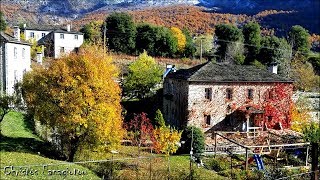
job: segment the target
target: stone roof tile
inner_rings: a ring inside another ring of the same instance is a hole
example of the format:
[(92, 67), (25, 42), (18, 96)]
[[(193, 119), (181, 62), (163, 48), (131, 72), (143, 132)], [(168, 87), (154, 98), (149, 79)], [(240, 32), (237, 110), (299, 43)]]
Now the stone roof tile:
[(187, 69), (181, 69), (171, 73), (166, 77), (171, 78), (180, 79), (184, 79), (188, 81), (201, 82), (293, 82), (293, 80), (281, 76), (277, 74), (274, 74), (266, 70), (257, 68), (256, 66), (242, 65), (226, 64), (220, 63), (209, 62)]

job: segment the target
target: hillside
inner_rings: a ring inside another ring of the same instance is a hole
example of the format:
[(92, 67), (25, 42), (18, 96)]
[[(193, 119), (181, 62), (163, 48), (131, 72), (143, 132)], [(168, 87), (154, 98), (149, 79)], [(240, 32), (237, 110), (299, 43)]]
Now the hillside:
[[(0, 160), (0, 179), (72, 179), (100, 179), (90, 170), (82, 166), (52, 159), (56, 154), (49, 144), (42, 141), (39, 137), (32, 133), (32, 124), (30, 124), (26, 117), (20, 113), (14, 112), (10, 112), (1, 123)], [(63, 170), (67, 172), (67, 175), (60, 175), (59, 173), (51, 174), (55, 170)], [(77, 171), (78, 175), (70, 175), (70, 171)], [(85, 172), (85, 175), (79, 175), (80, 172)], [(35, 173), (32, 176), (31, 172)], [(12, 170), (18, 170), (15, 172)]]
[[(129, 11), (135, 18), (136, 22), (149, 22), (155, 24), (169, 26), (188, 27), (193, 33), (201, 33), (212, 32), (215, 25), (221, 23), (231, 23), (240, 25), (245, 22), (254, 20), (260, 22), (263, 28), (271, 29), (275, 29), (275, 32), (285, 36), (287, 31), (291, 26), (299, 24), (307, 28), (312, 33), (320, 34), (320, 0), (239, 0), (235, 1), (225, 0), (179, 0), (175, 1), (171, 0), (139, 0), (135, 1), (131, 0), (1, 0), (1, 11), (3, 11), (7, 20), (11, 25), (15, 25), (27, 22), (29, 25), (38, 24), (42, 24), (59, 25), (73, 22), (78, 29), (80, 27), (89, 20), (100, 19), (104, 19), (107, 14), (114, 11)], [(185, 8), (186, 4), (190, 5)]]

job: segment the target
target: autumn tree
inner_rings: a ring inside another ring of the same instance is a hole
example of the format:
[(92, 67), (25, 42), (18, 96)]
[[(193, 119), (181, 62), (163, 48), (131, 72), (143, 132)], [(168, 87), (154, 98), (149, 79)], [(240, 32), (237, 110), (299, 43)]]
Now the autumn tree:
[(112, 13), (112, 14), (108, 16), (105, 22), (106, 24), (107, 29), (106, 33), (107, 33), (109, 49), (113, 50), (116, 52), (120, 52), (124, 53), (129, 54), (133, 52), (135, 48), (136, 30), (136, 28), (131, 16), (129, 14), (123, 13)]
[[(225, 60), (227, 56), (226, 57), (228, 45), (231, 45), (236, 43), (237, 42), (243, 42), (243, 36), (241, 30), (239, 29), (235, 26), (227, 24), (220, 24), (222, 25), (217, 25), (215, 31), (215, 35), (217, 36), (218, 40), (217, 42), (218, 46), (217, 55), (220, 56), (221, 60)], [(234, 53), (237, 54), (239, 53)]]
[(259, 59), (257, 57), (259, 53), (261, 45), (261, 34), (260, 25), (257, 23), (250, 22), (250, 23), (244, 25), (243, 28), (242, 32), (243, 32), (245, 46), (246, 52), (246, 57), (245, 64), (249, 64), (255, 60), (255, 59)]
[(292, 104), (291, 111), (291, 129), (295, 131), (302, 132), (303, 132), (303, 130), (307, 125), (311, 123), (311, 117), (309, 113), (310, 111), (310, 102), (305, 98), (300, 97), (296, 102)]
[(167, 156), (174, 153), (178, 150), (181, 136), (181, 132), (173, 128), (171, 128), (168, 126), (160, 126), (155, 129), (153, 133), (154, 138), (153, 147), (157, 153), (162, 153), (166, 155)]
[(36, 119), (42, 124), (54, 129), (61, 137), (61, 144), (68, 158), (68, 161), (73, 161), (75, 154), (79, 148), (86, 145), (95, 146), (102, 146), (109, 148), (119, 145), (123, 132), (122, 125), (120, 99), (120, 87), (113, 79), (119, 74), (110, 57), (106, 55), (100, 47), (96, 46), (87, 47), (87, 45), (76, 54), (71, 53), (70, 55), (49, 62), (47, 67), (38, 66), (34, 67), (33, 71), (27, 73), (24, 78), (22, 87), (24, 92), (24, 98), (27, 104), (29, 111), (33, 112)]
[(291, 63), (291, 77), (295, 80), (294, 84), (296, 89), (304, 91), (308, 91), (315, 90), (319, 89), (320, 77), (315, 74), (313, 67), (306, 59), (305, 57), (298, 54), (293, 58), (293, 59)]
[(311, 44), (309, 41), (310, 33), (309, 35), (308, 30), (305, 29), (301, 26), (297, 25), (296, 26), (292, 26), (292, 27), (289, 33), (289, 43), (291, 44), (294, 51), (297, 52), (305, 54), (307, 54), (310, 52)]
[(129, 73), (124, 82), (124, 91), (127, 96), (132, 97), (136, 97), (141, 98), (145, 97), (145, 95), (149, 93), (151, 89), (155, 87), (161, 80), (161, 76), (163, 72), (163, 71), (153, 58), (150, 56), (148, 56), (147, 52), (145, 52), (141, 54), (140, 55), (136, 61), (129, 65)]
[(83, 26), (84, 27), (80, 29), (80, 32), (84, 33), (84, 38), (86, 42), (97, 44), (102, 43), (103, 33), (104, 32), (103, 21), (92, 21), (87, 24)]
[(185, 51), (186, 43), (186, 38), (183, 32), (179, 28), (175, 27), (171, 27), (171, 32), (172, 30), (173, 35), (177, 40), (177, 48), (179, 53), (183, 53), (184, 49)]
[(293, 93), (293, 89), (292, 84), (286, 83), (276, 83), (265, 92), (264, 97), (264, 102), (262, 102), (261, 106), (264, 111), (264, 118), (265, 116), (264, 122), (260, 122), (261, 124), (258, 123), (260, 127), (266, 126), (267, 128), (278, 129), (281, 123), (282, 128), (289, 128), (291, 124), (291, 118), (290, 114), (292, 106), (292, 100), (291, 98)]
[(0, 10), (0, 31), (5, 31), (7, 26), (7, 24), (5, 20), (2, 12)]
[(132, 140), (133, 144), (138, 146), (138, 150), (140, 153), (140, 149), (141, 145), (145, 144), (147, 140), (152, 141), (153, 139), (153, 127), (151, 122), (146, 113), (142, 112), (142, 113), (134, 115), (133, 119), (132, 119), (126, 124), (126, 128), (129, 133), (130, 139)]

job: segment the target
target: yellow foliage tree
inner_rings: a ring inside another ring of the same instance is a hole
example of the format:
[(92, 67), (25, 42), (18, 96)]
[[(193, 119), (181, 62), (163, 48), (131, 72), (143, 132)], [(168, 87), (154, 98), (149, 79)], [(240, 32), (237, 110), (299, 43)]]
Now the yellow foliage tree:
[(291, 67), (292, 71), (291, 73), (293, 78), (294, 78), (295, 82), (294, 84), (297, 89), (304, 91), (308, 91), (317, 90), (319, 87), (320, 80), (320, 76), (318, 76), (316, 75), (312, 66), (309, 62), (308, 63), (304, 57), (300, 55), (296, 55), (292, 61), (291, 63)]
[(154, 148), (157, 153), (163, 153), (168, 156), (171, 154), (175, 153), (177, 151), (179, 147), (179, 143), (181, 136), (182, 133), (177, 130), (171, 128), (167, 126), (163, 126), (155, 129), (153, 133), (154, 135)]
[(40, 66), (34, 67), (32, 71), (26, 74), (24, 78), (22, 87), (24, 92), (24, 98), (30, 111), (34, 113), (35, 119), (48, 126), (56, 130), (61, 137), (61, 142), (64, 152), (67, 156), (69, 161), (73, 161), (74, 156), (79, 147), (87, 145), (94, 146), (101, 145), (111, 149), (119, 144), (123, 134), (120, 101), (120, 90), (119, 86), (114, 80), (118, 73), (118, 71), (112, 63), (112, 59), (104, 53), (102, 49), (97, 46), (86, 47), (81, 48), (78, 54), (72, 54), (50, 62), (46, 68)]
[(304, 128), (311, 123), (311, 117), (309, 113), (308, 101), (307, 100), (303, 98), (299, 98), (297, 102), (294, 104), (292, 104), (291, 113), (291, 120), (292, 118), (291, 125), (291, 129), (302, 133)]
[(171, 30), (172, 31), (175, 38), (177, 38), (178, 46), (178, 50), (179, 52), (183, 52), (185, 48), (186, 44), (186, 38), (184, 34), (180, 29), (176, 27), (172, 27)]

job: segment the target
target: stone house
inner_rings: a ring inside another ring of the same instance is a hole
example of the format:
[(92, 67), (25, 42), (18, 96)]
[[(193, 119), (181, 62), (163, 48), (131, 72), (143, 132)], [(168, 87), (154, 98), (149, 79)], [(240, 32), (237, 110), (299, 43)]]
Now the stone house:
[(22, 80), (24, 74), (31, 69), (30, 46), (32, 45), (27, 42), (20, 40), (20, 30), (18, 27), (14, 27), (14, 32), (13, 36), (0, 31), (0, 93), (5, 93), (11, 95), (14, 93), (14, 87), (16, 83)]
[(168, 73), (164, 79), (163, 91), (164, 95), (163, 102), (163, 115), (167, 122), (172, 125), (180, 128), (189, 125), (194, 125), (201, 128), (206, 132), (210, 130), (248, 131), (253, 128), (259, 127), (264, 128), (286, 128), (290, 126), (290, 106), (293, 86), (292, 85), (293, 81), (276, 74), (276, 65), (269, 69), (273, 71), (273, 73), (267, 70), (259, 69), (253, 66), (236, 65), (209, 62), (187, 69), (182, 69)]

